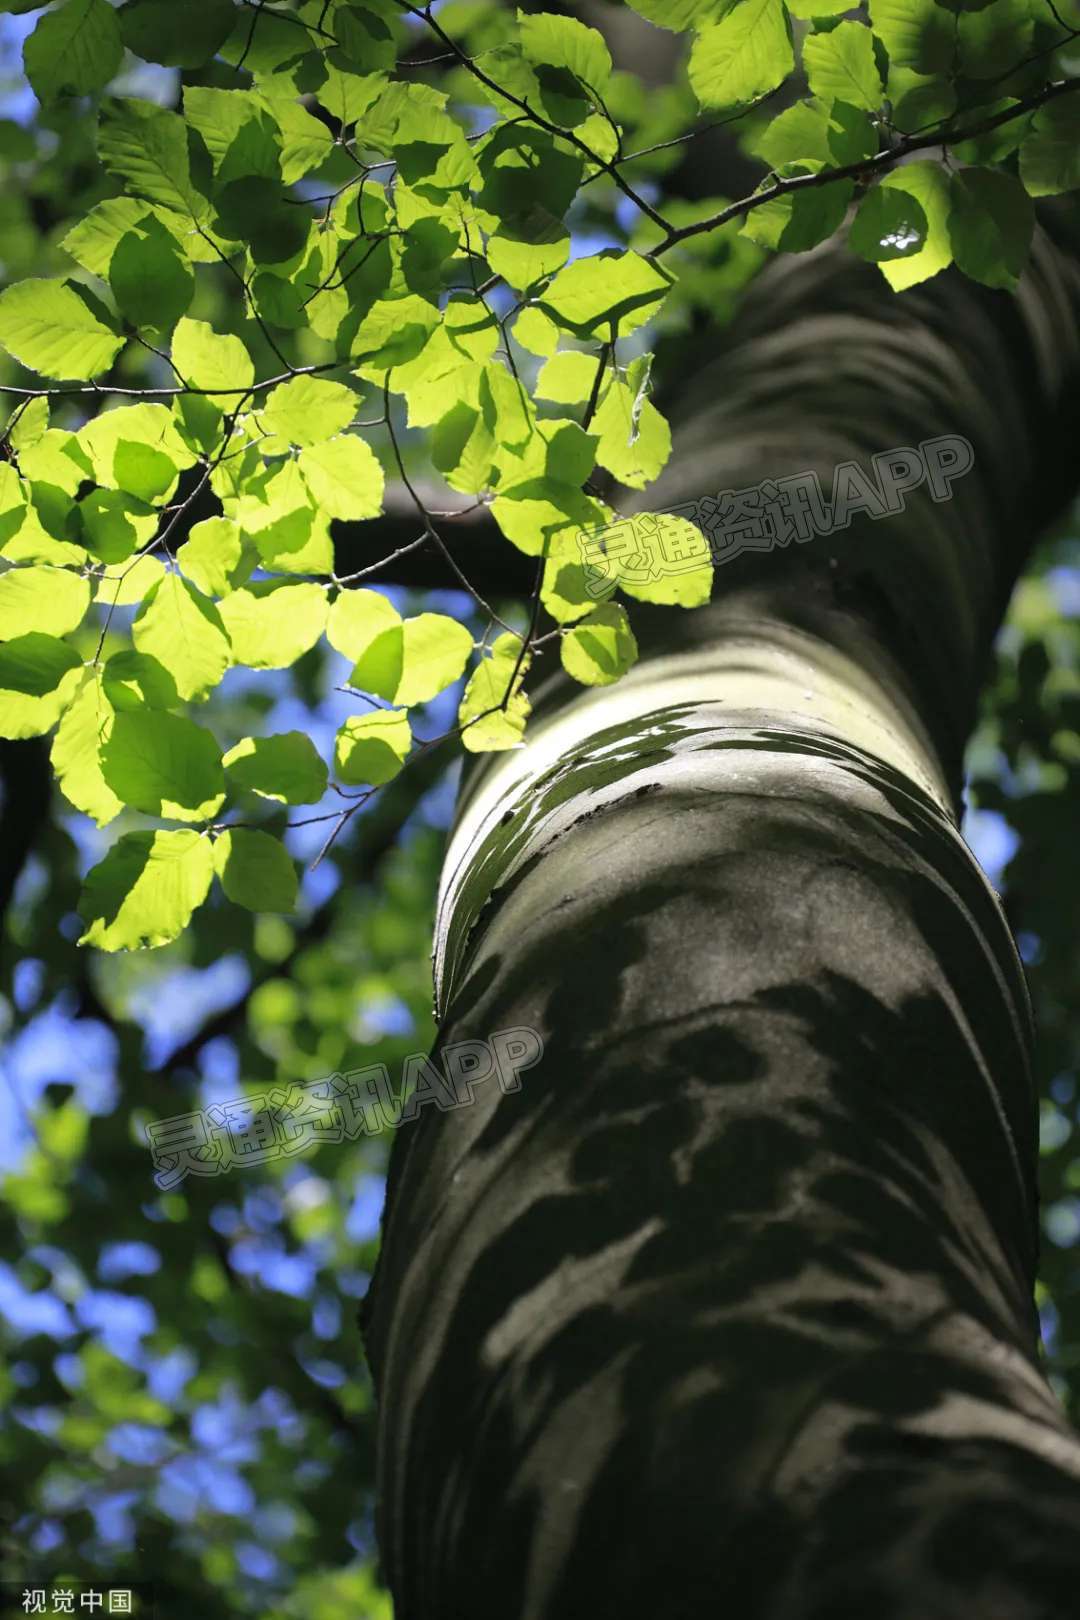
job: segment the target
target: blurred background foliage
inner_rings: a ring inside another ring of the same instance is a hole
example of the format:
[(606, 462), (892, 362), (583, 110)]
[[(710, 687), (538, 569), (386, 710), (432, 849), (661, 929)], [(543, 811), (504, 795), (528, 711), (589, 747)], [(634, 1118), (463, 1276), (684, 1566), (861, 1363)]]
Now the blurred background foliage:
[[(146, 1123), (381, 1061), (397, 1084), (405, 1055), (425, 1050), (433, 1035), (429, 949), (441, 849), (453, 802), (456, 767), (441, 750), (379, 794), (303, 881), (299, 911), (288, 919), (208, 903), (174, 945), (113, 958), (76, 948), (78, 883), (107, 841), (49, 785), (46, 744), (0, 744), (0, 904), (5, 910), (0, 1006), (0, 1340), (0, 1550), (9, 1580), (56, 1574), (156, 1583), (162, 1616), (390, 1620), (373, 1559), (373, 1405), (355, 1318), (373, 1265), (388, 1140), (369, 1137), (159, 1189), (144, 1134)], [(1076, 918), (1080, 897), (1080, 512), (1043, 543), (1012, 603), (971, 751), (967, 835), (1005, 902), (1027, 966), (1040, 1029), (1044, 1257), (1040, 1304), (1052, 1378), (1075, 1419), (1080, 1416), (1080, 961)], [(94, 120), (79, 101), (42, 112), (21, 73), (21, 46), (38, 13), (0, 15), (0, 278), (69, 271), (60, 242), (69, 225), (110, 190), (94, 158)], [(323, 644), (286, 672), (230, 672), (206, 713), (221, 738), (301, 729), (326, 748), (344, 714), (344, 663)], [(692, 241), (677, 265), (682, 287), (651, 339), (675, 376), (704, 319), (724, 323), (763, 256), (752, 243), (728, 230)], [(635, 182), (678, 223), (716, 205), (716, 175), (741, 193), (758, 173), (725, 135), (722, 145), (663, 149), (642, 162)], [(693, 120), (687, 87), (617, 74), (611, 109), (638, 149), (664, 142)], [(586, 188), (573, 216), (575, 254), (644, 239), (634, 211), (604, 182)], [(175, 106), (181, 82), (236, 83), (225, 63), (185, 74), (129, 59), (113, 89)], [(492, 48), (512, 25), (513, 11), (486, 0), (450, 0), (439, 19), (471, 52)], [(193, 315), (242, 332), (259, 360), (259, 337), (220, 266), (204, 267)], [(433, 608), (468, 617), (463, 594), (389, 591), (402, 612)], [(484, 127), (462, 70), (418, 67)], [(155, 356), (129, 346), (120, 376), (139, 387), (159, 377)], [(317, 825), (288, 833), (291, 852), (309, 866), (326, 832)], [(430, 735), (452, 724), (457, 691), (429, 705)], [(25, 381), (14, 363), (0, 357), (0, 383)], [(432, 53), (419, 34), (404, 45), (418, 63)], [(423, 444), (405, 435), (406, 457), (423, 466)], [(82, 419), (70, 405), (53, 419), (72, 428)]]

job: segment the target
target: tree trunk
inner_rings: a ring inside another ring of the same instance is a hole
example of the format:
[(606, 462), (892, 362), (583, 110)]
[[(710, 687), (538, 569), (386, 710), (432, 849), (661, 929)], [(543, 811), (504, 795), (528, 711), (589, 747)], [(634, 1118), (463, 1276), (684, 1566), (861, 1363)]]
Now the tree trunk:
[(382, 1256), (365, 1318), (380, 1407), (381, 1548), (398, 1620), (766, 1620), (1065, 1620), (1080, 1607), (1080, 1448), (1041, 1372), (1032, 1290), (1037, 1255), (1036, 1120), (1025, 982), (997, 901), (956, 831), (961, 760), (988, 648), (1027, 546), (1073, 485), (1080, 362), (1080, 275), (1059, 228), (1042, 236), (1018, 298), (982, 291), (950, 274), (895, 298), (874, 271), (832, 251), (777, 263), (758, 282), (722, 352), (687, 389), (672, 467), (647, 503), (660, 506), (816, 469), (828, 496), (834, 467), (948, 434), (971, 441), (975, 464), (941, 498), (913, 490), (902, 512), (720, 568), (709, 609), (639, 611), (645, 657), (617, 687), (584, 693), (557, 677), (541, 690), (527, 748), (482, 762), (467, 781), (446, 864), (436, 945), (440, 1046), (517, 1027), (538, 1032), (544, 1052), (514, 1090), (479, 1084), (474, 1107), (420, 1110), (394, 1141)]

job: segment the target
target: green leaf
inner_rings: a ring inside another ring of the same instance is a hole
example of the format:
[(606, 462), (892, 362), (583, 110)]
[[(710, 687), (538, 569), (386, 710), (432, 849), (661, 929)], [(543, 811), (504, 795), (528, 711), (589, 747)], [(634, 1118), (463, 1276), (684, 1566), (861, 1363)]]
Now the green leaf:
[(358, 436), (349, 434), (301, 450), (297, 463), (317, 505), (327, 517), (348, 520), (358, 520), (378, 516), (382, 509), (384, 477), (381, 465), (368, 444)]
[(925, 130), (950, 118), (957, 108), (957, 97), (955, 87), (949, 79), (932, 75), (923, 75), (903, 67), (890, 67), (885, 94), (893, 106), (892, 120), (895, 128), (903, 132), (912, 133)]
[(171, 674), (181, 697), (198, 700), (205, 698), (218, 684), (232, 660), (229, 638), (222, 616), (214, 604), (187, 580), (174, 573), (168, 573), (154, 586), (137, 614), (132, 627), (132, 636), (137, 649), (157, 659)]
[(397, 47), (393, 32), (384, 20), (373, 10), (357, 5), (339, 7), (333, 18), (334, 31), (344, 54), (354, 62), (363, 72), (368, 74), (392, 69), (396, 61)]
[(136, 405), (114, 407), (103, 412), (79, 430), (76, 443), (87, 459), (94, 478), (101, 485), (120, 488), (140, 500), (152, 502), (173, 492), (178, 474), (182, 469), (193, 465), (196, 458), (179, 434), (172, 413), (162, 405), (141, 403)]
[(440, 322), (440, 313), (437, 307), (418, 295), (410, 294), (404, 297), (392, 299), (377, 299), (366, 313), (357, 330), (351, 346), (352, 357), (363, 361), (362, 374), (377, 378), (390, 367), (397, 366), (416, 358)]
[(172, 674), (151, 655), (128, 649), (115, 654), (106, 661), (103, 673), (104, 695), (114, 709), (128, 711), (147, 709), (171, 709), (179, 706), (181, 700)]
[(845, 0), (785, 0), (786, 8), (790, 15), (805, 20), (838, 16), (853, 9)]
[(17, 637), (0, 645), (0, 736), (17, 739), (40, 735), (51, 729), (76, 690), (81, 659), (69, 644), (39, 632), (31, 632)]
[(577, 192), (583, 171), (582, 159), (546, 133), (518, 123), (498, 125), (482, 145), (477, 162), (483, 185), (477, 196), (477, 221), (488, 234), (487, 257), (493, 271), (505, 278), (512, 287), (523, 290), (563, 266), (569, 254), (570, 236), (564, 218)]
[(310, 804), (318, 802), (326, 793), (328, 782), (328, 768), (306, 733), (294, 732), (243, 739), (224, 756), (223, 763), (229, 780), (237, 787), (254, 792), (265, 798), (289, 804)]
[(384, 629), (375, 636), (359, 656), (350, 677), (350, 684), (387, 700), (406, 707), (429, 701), (461, 676), (473, 648), (473, 639), (468, 629), (449, 617), (433, 613), (425, 613)]
[(596, 95), (605, 96), (613, 65), (611, 56), (602, 36), (597, 30), (572, 18), (543, 13), (529, 15), (518, 11), (518, 37), (523, 56), (537, 69), (564, 69)]
[[(596, 460), (628, 487), (642, 488), (657, 477), (670, 456), (671, 438), (669, 425), (644, 394), (649, 368), (644, 359), (634, 362), (625, 379), (609, 372), (601, 386), (596, 412), (590, 425), (591, 433), (597, 437)], [(595, 380), (598, 358), (578, 351), (567, 351), (556, 355), (543, 367), (535, 385), (538, 397), (564, 403), (581, 403), (590, 399)]]
[(258, 830), (230, 829), (222, 832), (214, 842), (214, 865), (228, 899), (255, 912), (290, 912), (294, 910), (298, 889), (295, 865), (280, 840)]
[(183, 89), (183, 111), (185, 123), (199, 135), (211, 160), (216, 179), (221, 182), (256, 174), (273, 178), (279, 177), (278, 130), (264, 103), (253, 91), (186, 84)]
[(955, 20), (932, 0), (869, 0), (872, 30), (886, 47), (890, 68), (905, 67), (926, 75), (945, 73), (951, 69), (955, 46)]
[(185, 258), (181, 255), (176, 239), (151, 213), (141, 225), (126, 233), (117, 244), (109, 265), (109, 282), (120, 310), (134, 326), (158, 330), (172, 327), (189, 306), (195, 290), (194, 276)]
[(303, 210), (288, 204), (279, 178), (257, 174), (246, 174), (219, 187), (215, 193), (216, 216), (213, 228), (227, 239), (244, 243), (256, 264), (277, 264), (290, 260), (305, 248), (311, 228), (311, 217)]
[(559, 327), (536, 306), (529, 306), (521, 311), (513, 326), (513, 335), (523, 348), (535, 355), (553, 356), (557, 350), (559, 339)]
[(863, 258), (876, 262), (908, 257), (921, 251), (925, 243), (929, 227), (924, 210), (918, 199), (907, 191), (878, 185), (871, 188), (864, 196), (851, 226), (848, 239), (850, 247)]
[[(817, 186), (807, 186), (770, 199), (747, 214), (741, 233), (765, 248), (786, 252), (801, 252), (810, 250), (829, 237), (843, 223), (854, 189), (851, 180), (840, 180)], [(781, 179), (807, 173), (807, 164), (782, 165), (776, 172)]]
[[(1012, 117), (1009, 122), (978, 136), (951, 144), (950, 151), (954, 159), (966, 164), (998, 164), (1019, 147), (1030, 131), (1032, 123), (1032, 113)], [(977, 115), (979, 121), (1020, 106), (1017, 97), (1004, 97), (991, 102), (980, 104)]]
[[(96, 276), (107, 279), (112, 258), (118, 244), (128, 234), (150, 226), (151, 221), (169, 230), (173, 224), (183, 233), (189, 223), (178, 215), (162, 209), (158, 210), (141, 198), (115, 197), (100, 202), (72, 227), (62, 239), (62, 247), (86, 269)], [(178, 246), (181, 237), (172, 233)]]
[(282, 181), (287, 185), (307, 176), (321, 165), (334, 152), (334, 140), (330, 129), (297, 101), (279, 93), (271, 85), (263, 88), (258, 98), (274, 119), (279, 128), (281, 139), (279, 160)]
[(502, 751), (521, 745), (531, 705), (527, 694), (520, 689), (531, 660), (531, 654), (521, 658), (522, 640), (514, 634), (505, 633), (496, 639), (489, 655), (484, 656), (467, 683), (458, 714), (462, 742), (467, 751), (476, 753)]
[(152, 588), (161, 581), (165, 574), (164, 566), (155, 556), (143, 555), (128, 562), (107, 570), (100, 579), (95, 597), (96, 601), (112, 606), (129, 606), (143, 601)]
[(255, 669), (286, 668), (318, 642), (324, 628), (327, 614), (326, 592), (316, 584), (265, 581), (252, 583), (223, 597), (218, 606), (232, 645), (234, 663)]
[(5, 641), (29, 632), (38, 632), (58, 637), (71, 633), (82, 622), (90, 602), (90, 586), (87, 579), (69, 570), (46, 567), (15, 567), (0, 575), (0, 639)]
[[(348, 428), (356, 416), (358, 403), (356, 393), (346, 385), (309, 376), (300, 376), (280, 385), (270, 392), (256, 415), (260, 428), (282, 444), (309, 447), (323, 443)], [(273, 444), (263, 444), (263, 451), (268, 454), (278, 453)]]
[(112, 951), (161, 946), (172, 941), (184, 930), (196, 908), (206, 899), (214, 872), (211, 841), (190, 829), (130, 833), (121, 838), (86, 878), (77, 909), (87, 927), (79, 942)]
[(869, 29), (860, 22), (842, 22), (828, 32), (808, 36), (803, 43), (803, 62), (811, 90), (825, 102), (840, 101), (873, 113), (879, 108), (884, 96), (884, 89), (874, 56), (873, 37)]
[(1028, 257), (1035, 223), (1034, 207), (1027, 192), (1013, 175), (989, 169), (969, 168), (953, 175), (949, 231), (954, 261), (962, 272), (984, 285), (1015, 290)]
[(1008, 77), (1010, 69), (1023, 65), (1031, 53), (1034, 22), (1027, 0), (994, 0), (982, 10), (967, 12), (956, 17), (958, 69), (966, 77), (982, 80)]
[(627, 4), (640, 15), (655, 25), (674, 31), (680, 32), (710, 20), (726, 8), (726, 0), (627, 0)]
[(443, 330), (452, 346), (464, 360), (488, 361), (499, 346), (501, 337), (499, 325), (494, 316), (480, 300), (453, 295), (445, 307), (443, 319)]
[(671, 427), (650, 400), (642, 398), (620, 380), (608, 390), (592, 424), (592, 429), (600, 435), (596, 453), (598, 463), (612, 473), (619, 482), (629, 488), (643, 489), (658, 476), (671, 455)]
[(340, 781), (348, 785), (381, 785), (398, 774), (408, 755), (412, 741), (411, 729), (404, 711), (389, 709), (349, 717), (338, 731), (335, 746), (335, 768)]
[(153, 506), (119, 490), (95, 489), (77, 504), (82, 518), (84, 545), (97, 560), (110, 564), (125, 561), (139, 548), (150, 543), (157, 531), (160, 516)]
[(402, 620), (397, 611), (386, 597), (377, 591), (367, 589), (349, 588), (340, 592), (329, 609), (326, 631), (328, 641), (334, 649), (355, 662), (360, 658), (375, 639), (388, 629), (400, 627)]
[(58, 429), (49, 429), (38, 442), (19, 457), (21, 470), (34, 486), (40, 483), (54, 486), (69, 495), (74, 495), (84, 480), (93, 476), (93, 469), (74, 434)]
[(618, 335), (624, 336), (635, 330), (658, 311), (672, 284), (671, 280), (659, 267), (632, 251), (604, 250), (599, 254), (579, 259), (558, 273), (539, 301), (559, 322), (581, 339), (598, 333), (606, 338), (613, 323), (617, 323)]
[(104, 781), (123, 803), (153, 816), (184, 821), (207, 821), (224, 803), (224, 781), (220, 750), (212, 733), (184, 717), (161, 710), (136, 710), (117, 712), (99, 754)]
[(826, 103), (812, 99), (797, 102), (769, 121), (749, 146), (774, 170), (790, 163), (804, 163), (808, 160), (825, 165), (848, 165), (874, 155), (878, 149), (878, 136), (866, 113), (843, 102)]
[[(610, 570), (622, 592), (638, 600), (688, 608), (704, 605), (711, 597), (714, 571), (707, 541), (701, 530), (689, 520), (666, 513), (654, 514), (642, 513), (599, 536)], [(589, 537), (589, 548), (597, 562), (596, 537)]]
[(238, 15), (231, 0), (130, 0), (118, 13), (119, 27), (124, 46), (146, 61), (179, 68), (198, 68), (209, 62), (232, 32)]
[(561, 660), (564, 668), (576, 680), (587, 686), (601, 686), (613, 683), (637, 661), (638, 649), (625, 609), (615, 604), (606, 604), (597, 608), (561, 639)]
[(99, 749), (110, 733), (114, 713), (97, 669), (83, 670), (75, 697), (62, 716), (51, 750), (51, 764), (59, 785), (68, 801), (103, 827), (123, 809), (122, 802), (105, 781), (100, 764)]
[(205, 216), (208, 206), (191, 182), (186, 127), (181, 116), (142, 100), (128, 98), (111, 100), (103, 109), (99, 127), (98, 154), (105, 169), (123, 182), (126, 190), (197, 220)]
[(90, 94), (103, 88), (118, 71), (123, 60), (123, 50), (115, 10), (104, 0), (68, 0), (56, 10), (45, 14), (25, 43), (23, 57), (27, 78), (40, 101), (50, 104), (63, 94), (78, 96)]
[(50, 406), (47, 397), (41, 396), (28, 400), (9, 421), (7, 436), (12, 447), (18, 455), (39, 443), (48, 429), (50, 417)]
[(540, 370), (535, 386), (537, 398), (565, 404), (579, 404), (588, 400), (593, 389), (599, 360), (598, 356), (579, 350), (570, 350), (553, 355)]
[(242, 545), (239, 525), (221, 516), (207, 519), (193, 526), (188, 539), (176, 552), (176, 560), (182, 574), (207, 596), (222, 596), (240, 583)]
[(882, 188), (895, 189), (909, 194), (921, 207), (927, 222), (926, 238), (921, 250), (909, 256), (881, 262), (880, 269), (896, 292), (929, 278), (952, 262), (952, 249), (949, 237), (948, 221), (951, 202), (948, 178), (943, 168), (934, 162), (921, 161), (904, 165), (886, 176), (881, 183)]
[(177, 324), (172, 343), (172, 360), (180, 374), (191, 387), (212, 393), (220, 391), (233, 394), (230, 404), (237, 404), (240, 391), (247, 390), (255, 380), (254, 364), (243, 342), (236, 336), (215, 333), (208, 323), (185, 318)]
[(0, 291), (0, 344), (26, 367), (46, 377), (83, 380), (96, 377), (110, 368), (125, 340), (116, 330), (106, 310), (87, 289), (72, 281), (30, 279), (16, 283)]
[(488, 488), (493, 480), (493, 463), (497, 448), (493, 426), (494, 410), (489, 389), (485, 389), (483, 402), (479, 396), (482, 379), (477, 377), (475, 388), (462, 386), (462, 397), (437, 424), (431, 437), (430, 452), (432, 462), (451, 488), (463, 492), (478, 493)]
[(1080, 93), (1051, 101), (1039, 109), (1032, 120), (1031, 132), (1024, 140), (1020, 150), (1020, 174), (1029, 196), (1040, 197), (1080, 188)]
[(738, 0), (719, 22), (705, 24), (694, 40), (688, 67), (691, 85), (703, 109), (736, 108), (775, 88), (793, 71), (794, 63), (789, 26), (782, 0)]

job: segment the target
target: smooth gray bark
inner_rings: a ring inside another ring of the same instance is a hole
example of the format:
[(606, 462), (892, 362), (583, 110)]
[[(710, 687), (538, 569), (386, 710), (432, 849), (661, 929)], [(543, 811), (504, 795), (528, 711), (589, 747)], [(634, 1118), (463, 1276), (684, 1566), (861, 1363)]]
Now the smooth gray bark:
[(546, 1052), (515, 1093), (482, 1085), (474, 1107), (421, 1113), (394, 1141), (382, 1257), (365, 1323), (380, 1405), (381, 1550), (398, 1620), (689, 1620), (730, 1614), (757, 1620), (1061, 1620), (1080, 1612), (1080, 1448), (1040, 1370), (1032, 1287), (1037, 1255), (1036, 1137), (1027, 992), (999, 905), (955, 830), (961, 759), (989, 643), (1031, 539), (1075, 484), (1080, 288), (1073, 251), (1042, 236), (1019, 298), (985, 293), (948, 274), (902, 297), (833, 250), (775, 265), (759, 282), (723, 353), (687, 388), (672, 468), (648, 504), (665, 504), (816, 467), (828, 489), (835, 464), (949, 433), (970, 439), (976, 463), (946, 503), (913, 493), (905, 513), (721, 569), (709, 610), (644, 612), (648, 656), (626, 684), (586, 695), (552, 681), (527, 750), (483, 765), (468, 783), (444, 881), (437, 949), (440, 1046), (519, 1025), (539, 1032)]

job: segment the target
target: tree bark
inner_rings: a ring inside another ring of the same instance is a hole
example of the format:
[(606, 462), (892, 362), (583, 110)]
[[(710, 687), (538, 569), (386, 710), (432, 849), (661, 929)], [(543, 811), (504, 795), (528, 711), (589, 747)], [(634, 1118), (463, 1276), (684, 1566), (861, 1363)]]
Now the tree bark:
[(394, 1141), (382, 1253), (365, 1316), (380, 1411), (381, 1550), (398, 1620), (713, 1620), (1067, 1620), (1080, 1604), (1080, 1448), (1042, 1374), (1032, 1291), (1038, 1244), (1030, 1016), (1022, 972), (997, 901), (957, 832), (961, 761), (988, 648), (1030, 541), (1075, 486), (1080, 363), (1080, 284), (1073, 242), (1042, 232), (1018, 297), (983, 292), (949, 273), (897, 299), (874, 271), (831, 250), (775, 264), (759, 281), (723, 351), (685, 390), (672, 467), (646, 504), (663, 505), (816, 469), (828, 493), (834, 466), (948, 433), (971, 441), (975, 464), (944, 501), (915, 490), (902, 513), (722, 568), (709, 609), (644, 611), (643, 662), (614, 688), (584, 693), (557, 677), (542, 688), (527, 748), (481, 762), (467, 780), (444, 874), (435, 954), (441, 1049), (517, 1026), (537, 1031), (545, 1051), (514, 1092), (482, 1084), (472, 1107), (420, 1110)]

